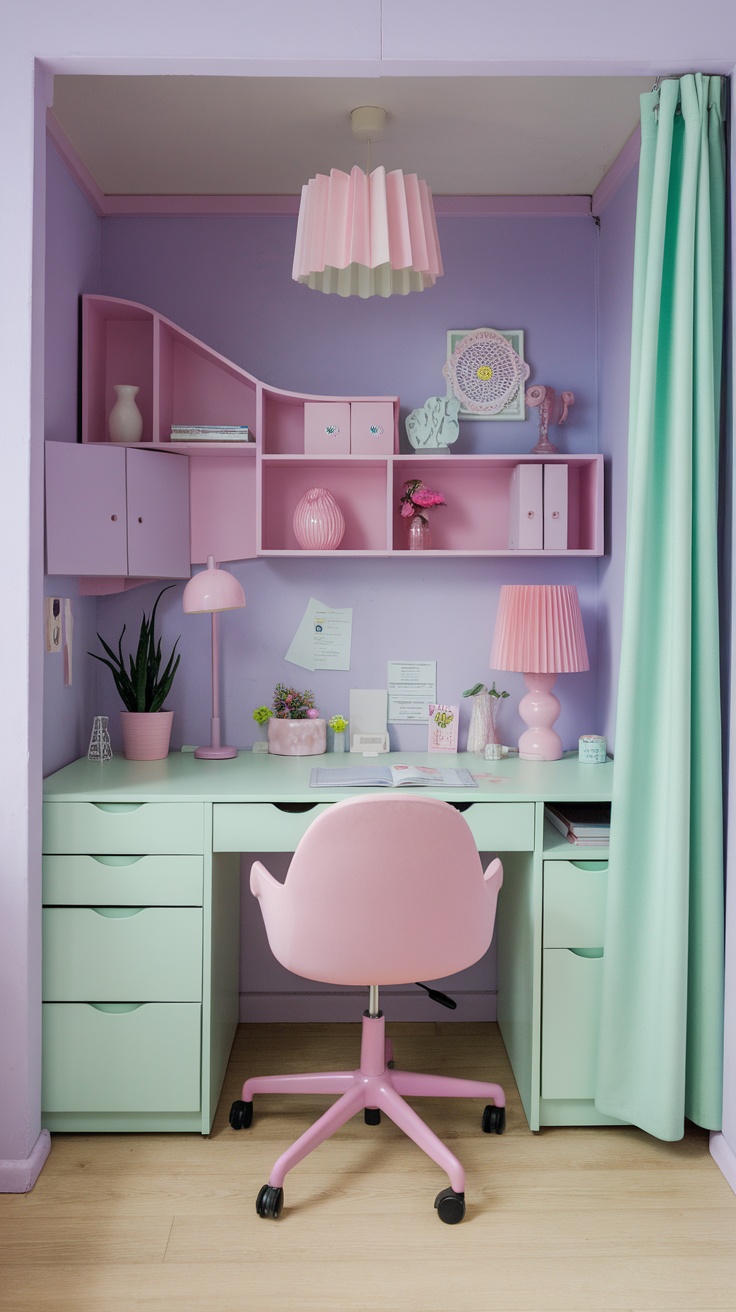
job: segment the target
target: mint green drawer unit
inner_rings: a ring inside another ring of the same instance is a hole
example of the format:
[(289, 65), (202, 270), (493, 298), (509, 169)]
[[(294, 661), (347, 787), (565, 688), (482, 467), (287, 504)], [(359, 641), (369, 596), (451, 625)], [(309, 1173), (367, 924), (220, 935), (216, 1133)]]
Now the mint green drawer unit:
[(199, 1002), (202, 996), (202, 910), (197, 908), (75, 907), (50, 907), (43, 910), (43, 1001), (136, 1002)]
[(543, 943), (546, 948), (602, 948), (604, 943), (607, 873), (607, 862), (555, 861), (544, 862), (543, 927)]
[(541, 1095), (545, 1099), (591, 1099), (595, 1098), (603, 960), (601, 949), (582, 949), (544, 948), (543, 955), (542, 1061)]
[(44, 905), (145, 906), (203, 906), (203, 857), (196, 855), (115, 856), (74, 854), (70, 855), (47, 855), (42, 859)]
[(332, 804), (317, 804), (304, 811), (282, 810), (277, 804), (263, 803), (222, 803), (213, 805), (213, 851), (242, 851), (246, 852), (293, 851), (303, 835), (317, 816), (329, 808)]
[(43, 1049), (42, 1110), (49, 1112), (155, 1112), (197, 1111), (201, 1105), (201, 1007), (197, 1004), (148, 1004), (115, 1008), (75, 1003), (45, 1003), (43, 1007)]
[(461, 812), (472, 832), (479, 851), (531, 851), (534, 847), (534, 805), (530, 803), (492, 802), (474, 802)]
[(50, 854), (94, 853), (99, 854), (185, 854), (204, 853), (204, 806), (200, 803), (124, 803), (46, 802), (43, 808), (44, 843), (43, 852)]

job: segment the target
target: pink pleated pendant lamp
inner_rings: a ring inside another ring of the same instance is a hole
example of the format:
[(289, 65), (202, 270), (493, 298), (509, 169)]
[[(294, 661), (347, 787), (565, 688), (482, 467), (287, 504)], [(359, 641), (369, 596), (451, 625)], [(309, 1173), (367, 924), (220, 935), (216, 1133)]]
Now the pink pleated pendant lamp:
[[(429, 185), (414, 174), (404, 175), (400, 169), (387, 172), (382, 165), (368, 172), (355, 165), (349, 174), (333, 168), (329, 175), (317, 174), (302, 189), (292, 276), (295, 280), (321, 292), (360, 297), (401, 295), (431, 287), (443, 272), (432, 197)], [(354, 137), (369, 142), (380, 136), (387, 114), (379, 107), (362, 107), (351, 112)]]
[(519, 704), (519, 713), (528, 727), (519, 739), (519, 756), (523, 759), (552, 761), (562, 756), (562, 741), (553, 726), (559, 714), (561, 704), (552, 689), (558, 674), (584, 671), (590, 668), (577, 589), (573, 586), (557, 585), (504, 585), (501, 590), (490, 661), (490, 669), (523, 672), (528, 691)]

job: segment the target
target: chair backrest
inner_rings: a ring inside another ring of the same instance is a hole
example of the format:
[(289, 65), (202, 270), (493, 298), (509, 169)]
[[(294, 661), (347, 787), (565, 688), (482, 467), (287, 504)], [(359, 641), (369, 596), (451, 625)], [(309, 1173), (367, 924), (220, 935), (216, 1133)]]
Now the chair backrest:
[(340, 984), (395, 984), (441, 978), (475, 963), (487, 949), (492, 938), (498, 892), (503, 878), (501, 862), (494, 861), (485, 876), (471, 829), (455, 807), (433, 798), (393, 794), (351, 798), (330, 807), (316, 818), (298, 844), (283, 885), (277, 883), (258, 862), (252, 867), (251, 888), (260, 901), (272, 952), (285, 967), (306, 978)]

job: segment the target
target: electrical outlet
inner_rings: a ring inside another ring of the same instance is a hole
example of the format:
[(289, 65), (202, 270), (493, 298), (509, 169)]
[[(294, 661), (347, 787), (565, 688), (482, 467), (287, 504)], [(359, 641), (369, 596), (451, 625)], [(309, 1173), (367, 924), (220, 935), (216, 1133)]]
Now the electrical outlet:
[(62, 652), (62, 617), (63, 599), (56, 597), (45, 597), (45, 644), (47, 653)]

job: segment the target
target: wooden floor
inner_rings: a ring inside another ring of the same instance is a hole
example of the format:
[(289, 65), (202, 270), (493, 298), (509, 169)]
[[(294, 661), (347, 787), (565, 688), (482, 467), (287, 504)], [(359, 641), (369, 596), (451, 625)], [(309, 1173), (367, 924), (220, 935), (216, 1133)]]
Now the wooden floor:
[(665, 1145), (632, 1128), (550, 1129), (533, 1136), (527, 1128), (495, 1025), (392, 1025), (398, 1066), (500, 1080), (507, 1088), (509, 1111), (505, 1136), (481, 1134), (479, 1104), (426, 1099), (415, 1104), (462, 1160), (467, 1170), (467, 1216), (460, 1226), (443, 1225), (433, 1209), (434, 1194), (448, 1182), (436, 1166), (386, 1120), (374, 1129), (357, 1117), (286, 1178), (284, 1214), (275, 1222), (256, 1217), (254, 1199), (281, 1150), (328, 1104), (329, 1099), (260, 1098), (251, 1131), (231, 1131), (227, 1111), (246, 1074), (354, 1066), (359, 1038), (358, 1026), (241, 1026), (212, 1136), (56, 1135), (45, 1170), (30, 1195), (0, 1195), (0, 1308), (5, 1312), (304, 1312), (572, 1312), (736, 1309), (736, 1199), (708, 1154), (707, 1134), (692, 1128), (683, 1141)]

